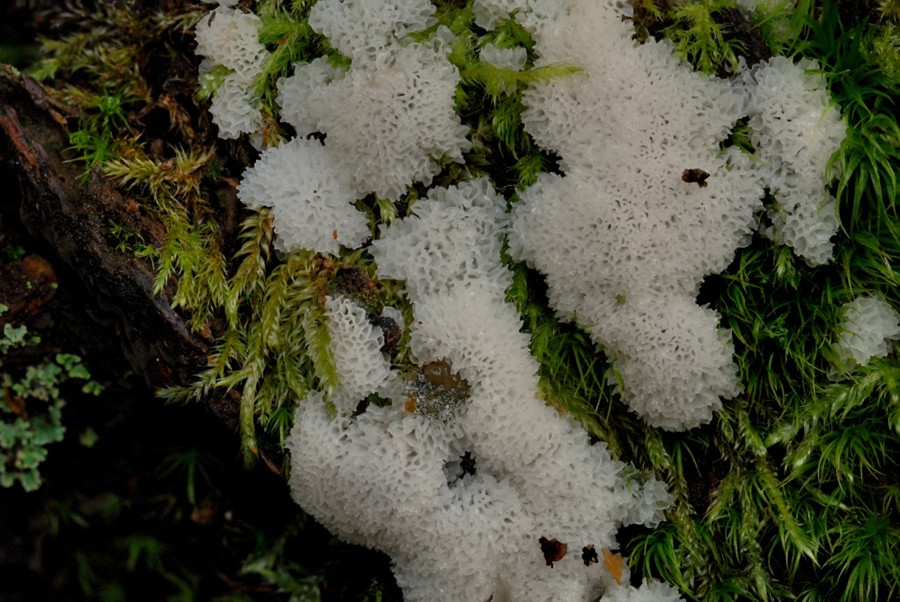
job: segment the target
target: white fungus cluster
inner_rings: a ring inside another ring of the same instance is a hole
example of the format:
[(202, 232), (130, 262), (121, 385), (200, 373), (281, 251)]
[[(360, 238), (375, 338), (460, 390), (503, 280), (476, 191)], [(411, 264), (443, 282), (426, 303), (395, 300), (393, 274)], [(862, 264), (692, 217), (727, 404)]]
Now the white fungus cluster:
[(834, 348), (837, 353), (836, 366), (842, 371), (848, 371), (859, 365), (866, 365), (872, 357), (886, 357), (892, 347), (889, 341), (900, 340), (900, 314), (882, 299), (871, 297), (859, 297), (841, 307), (842, 321)]
[(750, 118), (751, 140), (758, 150), (757, 156), (765, 162), (765, 182), (778, 205), (767, 212), (773, 225), (763, 232), (775, 241), (792, 247), (797, 255), (813, 266), (827, 263), (832, 257), (831, 237), (837, 233), (838, 225), (834, 199), (826, 189), (833, 174), (827, 170), (829, 159), (839, 148), (847, 130), (839, 110), (832, 102), (818, 63), (807, 59), (795, 64), (789, 58), (778, 56), (758, 65), (744, 74), (750, 99), (748, 111)]
[(319, 92), (334, 81), (343, 77), (343, 71), (332, 66), (326, 57), (319, 57), (308, 63), (295, 65), (295, 72), (293, 76), (281, 78), (277, 83), (278, 95), (278, 100), (281, 110), (281, 119), (294, 127), (299, 137), (306, 136), (318, 130), (318, 118), (311, 110), (310, 99), (315, 99)]
[(245, 133), (255, 133), (261, 128), (261, 117), (252, 92), (253, 79), (261, 72), (268, 54), (258, 40), (260, 20), (256, 15), (231, 8), (223, 3), (201, 19), (196, 28), (197, 54), (205, 58), (200, 67), (201, 77), (209, 73), (218, 65), (231, 71), (224, 78), (215, 93), (210, 109), (214, 122), (219, 129), (219, 136), (223, 138), (236, 138)]
[[(407, 600), (579, 601), (638, 602), (679, 600), (675, 590), (661, 583), (619, 586), (602, 564), (586, 565), (580, 559), (582, 546), (616, 549), (615, 532), (622, 524), (656, 525), (671, 498), (661, 482), (626, 479), (627, 468), (539, 398), (537, 368), (519, 317), (503, 296), (512, 276), (499, 262), (504, 234), (513, 258), (527, 262), (547, 276), (549, 302), (561, 318), (582, 324), (610, 355), (624, 400), (651, 424), (672, 430), (698, 425), (741, 389), (729, 331), (720, 327), (717, 313), (695, 302), (703, 277), (725, 270), (737, 248), (750, 240), (765, 185), (779, 202), (768, 235), (793, 247), (810, 264), (827, 261), (834, 224), (833, 203), (825, 194), (825, 162), (844, 132), (819, 79), (802, 74), (811, 65), (776, 59), (744, 75), (738, 84), (701, 76), (673, 57), (669, 43), (636, 44), (618, 2), (590, 0), (473, 0), (477, 26), (487, 29), (512, 16), (534, 35), (537, 65), (576, 64), (583, 72), (543, 82), (525, 94), (524, 127), (539, 145), (558, 154), (563, 175), (545, 174), (523, 192), (511, 215), (486, 178), (430, 191), (405, 218), (383, 228), (369, 249), (382, 278), (403, 280), (415, 314), (409, 328), (411, 359), (421, 367), (447, 365), (467, 385), (450, 412), (419, 412), (382, 351), (384, 335), (361, 308), (342, 296), (325, 299), (330, 348), (341, 383), (330, 399), (338, 413), (329, 417), (324, 392), (312, 392), (299, 405), (288, 445), (292, 455), (291, 492), (300, 505), (340, 537), (387, 552)], [(445, 27), (423, 42), (410, 36), (435, 24), (433, 5), (426, 0), (321, 0), (312, 7), (308, 23), (352, 64), (347, 70), (323, 57), (294, 67), (294, 74), (277, 82), (282, 119), (296, 129), (297, 138), (264, 152), (239, 185), (239, 198), (251, 207), (272, 207), (279, 248), (333, 254), (363, 245), (372, 233), (354, 203), (368, 194), (396, 201), (414, 183), (430, 184), (442, 160), (461, 162), (470, 145), (452, 100), (461, 76), (447, 58), (454, 37)], [(258, 19), (220, 4), (196, 29), (204, 72), (219, 64), (231, 69), (213, 101), (213, 115), (224, 138), (259, 129), (249, 84), (266, 59), (258, 40)], [(885, 352), (884, 339), (900, 335), (897, 319), (862, 303), (846, 311), (848, 327), (835, 346), (849, 359)], [(742, 117), (748, 117), (762, 169), (735, 149), (719, 146)], [(480, 50), (480, 61), (506, 69), (523, 69), (527, 52), (487, 45)], [(538, 539), (544, 537), (568, 544), (569, 553), (549, 567)], [(374, 392), (392, 401), (357, 414), (358, 402)]]
[(433, 25), (437, 21), (434, 17), (435, 7), (428, 0), (392, 0), (388, 2), (374, 2), (370, 0), (331, 0), (317, 2), (310, 11), (308, 22), (312, 28), (328, 38), (333, 46), (355, 62), (375, 63), (381, 55), (392, 53), (391, 47), (401, 42), (408, 34), (423, 30)]
[(442, 27), (432, 39), (420, 43), (404, 42), (403, 35), (432, 24), (434, 7), (426, 0), (395, 0), (377, 5), (365, 2), (323, 0), (312, 8), (309, 24), (331, 39), (333, 46), (353, 60), (349, 71), (342, 73), (330, 67), (324, 59), (296, 65), (294, 74), (279, 84), (279, 101), (283, 117), (303, 136), (315, 132), (326, 133), (326, 143), (361, 195), (373, 193), (380, 198), (397, 199), (415, 182), (429, 183), (439, 169), (438, 158), (463, 162), (462, 153), (471, 147), (466, 138), (467, 131), (454, 111), (453, 97), (460, 78), (458, 70), (446, 60), (453, 34)]
[(502, 48), (498, 47), (491, 43), (487, 43), (481, 50), (479, 56), (480, 60), (491, 65), (515, 71), (519, 71), (525, 66), (527, 59), (527, 52), (524, 47)]
[(346, 171), (340, 169), (331, 149), (314, 140), (297, 138), (278, 147), (266, 149), (254, 166), (246, 170), (238, 189), (240, 200), (253, 208), (272, 207), (277, 246), (282, 250), (290, 251), (307, 249), (336, 256), (341, 245), (351, 248), (357, 247), (369, 237), (369, 230), (365, 217), (351, 204), (359, 197)]
[[(525, 94), (524, 126), (540, 145), (559, 153), (565, 176), (541, 175), (536, 184), (520, 194), (521, 201), (515, 206), (509, 249), (514, 258), (528, 262), (547, 276), (550, 303), (563, 319), (578, 320), (605, 349), (615, 367), (621, 392), (631, 408), (656, 426), (669, 429), (688, 428), (709, 420), (724, 398), (734, 397), (742, 388), (732, 358), (731, 333), (718, 327), (718, 314), (695, 303), (701, 279), (728, 266), (736, 248), (749, 241), (763, 190), (747, 161), (737, 150), (721, 151), (718, 144), (745, 112), (744, 96), (727, 83), (698, 74), (673, 57), (669, 44), (650, 42), (638, 46), (618, 12), (605, 3), (571, 2), (566, 15), (534, 27), (538, 65), (562, 62), (583, 67), (584, 73), (543, 83)], [(686, 169), (708, 173), (706, 182), (686, 181)]]
[(500, 291), (505, 290), (511, 282), (511, 273), (498, 262), (501, 248), (501, 234), (509, 221), (503, 203), (497, 202), (491, 183), (484, 178), (450, 189), (438, 188), (430, 192), (431, 202), (421, 202), (414, 205), (412, 215), (393, 224), (387, 231), (391, 234), (373, 242), (370, 249), (378, 264), (379, 276), (406, 281), (407, 294), (412, 301), (417, 301), (424, 295), (435, 295), (445, 291), (449, 283), (465, 283), (471, 280), (494, 282)]
[[(615, 548), (615, 530), (630, 518), (654, 526), (671, 499), (661, 484), (651, 480), (642, 486), (624, 479), (624, 465), (611, 459), (603, 444), (591, 446), (585, 432), (538, 399), (537, 369), (515, 308), (504, 300), (505, 278), (498, 278), (505, 201), (483, 179), (435, 191), (414, 206), (415, 214), (386, 228), (372, 249), (381, 277), (404, 278), (414, 306), (410, 348), (417, 364), (444, 360), (470, 385), (469, 398), (458, 411), (441, 419), (409, 410), (399, 398), (390, 407), (372, 408), (352, 419), (345, 411), (332, 420), (327, 415), (318, 392), (299, 405), (288, 444), (292, 455), (291, 491), (301, 506), (342, 537), (389, 553), (406, 600), (442, 600), (587, 601), (600, 593), (630, 601), (629, 586), (619, 586), (601, 564), (585, 565), (580, 556), (581, 547)], [(549, 567), (541, 548), (540, 537), (568, 543), (569, 553)], [(475, 475), (460, 471), (460, 457), (467, 451), (475, 462)], [(676, 600), (673, 590), (656, 586), (660, 593), (654, 600)], [(423, 245), (431, 245), (429, 257), (409, 267), (410, 258), (422, 258)], [(365, 344), (366, 353), (375, 354), (373, 342)], [(367, 382), (373, 391), (385, 383)]]
[(674, 602), (681, 599), (678, 594), (677, 590), (667, 584), (651, 580), (649, 581), (645, 580), (639, 588), (618, 588), (609, 595), (603, 597), (603, 602)]
[[(440, 167), (435, 159), (445, 158), (463, 162), (462, 154), (470, 145), (465, 136), (468, 131), (454, 111), (453, 98), (460, 77), (457, 69), (446, 60), (448, 48), (439, 37), (430, 42), (391, 47), (391, 53), (381, 55), (375, 61), (357, 66), (356, 62), (344, 76), (314, 90), (304, 98), (280, 98), (282, 105), (290, 110), (291, 103), (305, 103), (310, 125), (327, 135), (326, 143), (333, 151), (361, 194), (373, 192), (380, 198), (397, 199), (415, 182), (429, 183)], [(299, 67), (293, 77), (305, 78), (305, 68)]]
[(338, 411), (347, 414), (355, 410), (360, 400), (386, 386), (392, 378), (390, 362), (381, 352), (384, 342), (384, 336), (381, 328), (371, 323), (365, 310), (348, 299), (327, 297), (325, 304), (328, 328), (330, 337), (329, 348), (332, 355), (335, 367), (340, 376), (340, 389), (332, 395), (332, 400)]
[(628, 508), (623, 524), (628, 525), (635, 525), (639, 524), (655, 528), (663, 519), (661, 510), (667, 508), (672, 503), (672, 497), (664, 483), (653, 478), (641, 484), (633, 481), (629, 484), (629, 488), (639, 503), (634, 504)]
[(546, 23), (551, 23), (556, 19), (563, 15), (567, 4), (566, 0), (476, 0), (473, 5), (476, 25), (487, 30), (493, 29), (498, 20), (506, 19), (514, 14), (517, 22), (532, 30)]
[[(303, 248), (336, 255), (341, 247), (356, 248), (368, 238), (364, 216), (349, 204), (373, 192), (379, 198), (396, 200), (415, 182), (429, 183), (440, 168), (439, 160), (463, 161), (463, 153), (470, 148), (467, 131), (454, 111), (454, 93), (460, 77), (457, 69), (446, 60), (453, 34), (443, 28), (425, 42), (410, 42), (407, 34), (432, 25), (434, 8), (427, 0), (393, 0), (376, 4), (361, 1), (321, 0), (311, 10), (310, 25), (328, 37), (335, 48), (353, 60), (348, 72), (331, 66), (325, 57), (295, 66), (294, 74), (277, 82), (282, 118), (296, 129), (298, 138), (277, 148), (266, 150), (252, 169), (248, 170), (238, 195), (246, 205), (273, 207), (279, 248), (290, 251)], [(218, 33), (219, 13), (232, 10), (220, 7), (204, 20), (205, 28), (198, 28), (198, 40)], [(313, 133), (325, 134), (325, 144), (302, 140)], [(233, 11), (228, 16), (242, 15)]]

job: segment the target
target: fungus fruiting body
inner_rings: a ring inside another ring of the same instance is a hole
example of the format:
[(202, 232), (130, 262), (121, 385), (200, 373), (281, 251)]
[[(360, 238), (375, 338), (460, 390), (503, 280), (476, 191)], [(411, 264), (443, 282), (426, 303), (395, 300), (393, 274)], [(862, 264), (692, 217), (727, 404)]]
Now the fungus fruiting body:
[[(298, 137), (265, 150), (240, 184), (239, 197), (251, 207), (272, 207), (279, 249), (334, 255), (365, 247), (381, 280), (402, 282), (413, 320), (406, 326), (408, 358), (428, 384), (411, 384), (387, 353), (384, 326), (346, 295), (335, 293), (324, 299), (330, 354), (341, 379), (337, 388), (310, 392), (299, 402), (287, 446), (292, 456), (291, 492), (301, 506), (343, 539), (387, 551), (407, 600), (605, 600), (676, 600), (676, 590), (655, 581), (633, 589), (617, 550), (616, 531), (623, 524), (657, 525), (671, 498), (659, 480), (641, 482), (574, 423), (544, 402), (521, 318), (504, 296), (513, 279), (503, 253), (538, 270), (547, 280), (549, 304), (561, 319), (580, 324), (611, 359), (617, 389), (630, 408), (653, 426), (674, 430), (696, 427), (742, 390), (729, 332), (713, 309), (695, 303), (702, 279), (723, 270), (754, 233), (766, 190), (779, 201), (765, 234), (792, 247), (811, 265), (827, 262), (835, 221), (822, 157), (834, 151), (843, 134), (839, 113), (830, 107), (821, 82), (803, 72), (813, 66), (777, 58), (730, 81), (700, 75), (674, 56), (669, 42), (637, 43), (618, 3), (587, 0), (474, 0), (475, 25), (489, 32), (511, 16), (533, 37), (534, 49), (481, 46), (479, 61), (516, 73), (529, 66), (575, 65), (577, 73), (533, 83), (523, 94), (522, 124), (537, 145), (560, 158), (558, 173), (542, 173), (518, 194), (511, 209), (490, 180), (473, 169), (451, 185), (428, 187), (449, 164), (464, 165), (472, 133), (454, 109), (461, 74), (450, 58), (459, 38), (434, 18), (434, 7), (425, 0), (393, 0), (374, 6), (362, 0), (320, 0), (310, 10), (308, 22), (345, 61), (319, 57), (296, 65), (277, 85), (281, 116)], [(388, 202), (416, 198), (406, 216), (373, 230), (358, 202), (369, 194)], [(723, 143), (740, 120), (750, 121), (756, 158)], [(245, 23), (239, 12), (219, 8), (198, 30), (198, 39), (225, 35), (218, 18)], [(211, 60), (235, 68), (206, 41), (199, 48)], [(359, 408), (359, 401), (374, 394), (390, 403)], [(249, 45), (250, 65), (257, 69), (259, 49)], [(799, 172), (817, 172), (795, 185)]]

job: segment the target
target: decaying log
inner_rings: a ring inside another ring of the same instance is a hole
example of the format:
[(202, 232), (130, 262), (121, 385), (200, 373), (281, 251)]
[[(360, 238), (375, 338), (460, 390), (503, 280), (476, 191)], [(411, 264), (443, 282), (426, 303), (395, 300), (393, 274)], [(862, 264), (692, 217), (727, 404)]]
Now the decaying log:
[[(104, 315), (115, 325), (126, 358), (135, 371), (153, 388), (189, 384), (207, 364), (207, 353), (213, 341), (191, 330), (184, 317), (172, 308), (165, 292), (156, 296), (153, 292), (154, 272), (147, 262), (117, 249), (118, 242), (111, 233), (110, 223), (116, 223), (150, 236), (161, 227), (136, 211), (129, 210), (127, 201), (118, 190), (97, 171), (91, 173), (86, 182), (80, 181), (82, 165), (66, 162), (67, 121), (75, 116), (71, 110), (54, 100), (36, 81), (6, 65), (0, 65), (0, 169), (11, 169), (20, 185), (20, 218), (30, 235), (46, 241), (58, 258), (79, 275), (96, 305), (95, 315)], [(237, 423), (237, 405), (233, 396), (207, 400), (210, 407), (231, 428)], [(3, 202), (10, 202), (10, 194), (2, 194)]]

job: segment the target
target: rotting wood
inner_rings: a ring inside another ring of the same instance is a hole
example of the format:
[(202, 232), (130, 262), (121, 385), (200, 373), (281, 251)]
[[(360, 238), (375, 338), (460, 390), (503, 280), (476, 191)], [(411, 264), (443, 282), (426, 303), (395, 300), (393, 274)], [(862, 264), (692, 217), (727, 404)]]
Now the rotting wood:
[[(20, 218), (29, 234), (46, 242), (60, 260), (69, 266), (83, 281), (97, 307), (96, 315), (107, 315), (119, 335), (124, 355), (134, 370), (153, 388), (190, 383), (207, 365), (211, 339), (191, 331), (184, 317), (170, 306), (168, 291), (154, 295), (154, 271), (148, 263), (116, 248), (118, 241), (111, 235), (110, 224), (114, 222), (153, 238), (160, 226), (137, 212), (127, 210), (127, 202), (120, 192), (95, 169), (85, 182), (79, 180), (81, 166), (67, 162), (64, 155), (68, 140), (65, 126), (75, 113), (51, 97), (38, 82), (6, 65), (0, 65), (0, 169), (12, 169), (20, 186)], [(239, 403), (234, 393), (206, 400), (211, 410), (231, 428), (236, 428)]]

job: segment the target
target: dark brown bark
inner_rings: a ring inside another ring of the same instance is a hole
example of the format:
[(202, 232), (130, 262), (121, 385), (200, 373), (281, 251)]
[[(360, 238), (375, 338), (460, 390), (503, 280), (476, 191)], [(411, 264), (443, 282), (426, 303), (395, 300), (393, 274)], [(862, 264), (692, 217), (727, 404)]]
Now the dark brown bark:
[[(155, 296), (153, 289), (155, 275), (151, 266), (144, 261), (118, 249), (110, 228), (113, 222), (142, 233), (151, 240), (160, 226), (130, 207), (122, 194), (96, 170), (84, 183), (80, 180), (82, 166), (66, 162), (67, 122), (75, 113), (56, 101), (34, 80), (0, 64), (0, 164), (12, 170), (20, 186), (20, 218), (29, 234), (46, 242), (58, 259), (66, 264), (79, 276), (96, 306), (93, 314), (106, 316), (114, 325), (120, 339), (123, 352), (130, 365), (153, 388), (189, 384), (207, 364), (207, 353), (212, 341), (190, 329), (184, 317), (172, 308), (165, 292)], [(208, 400), (208, 406), (230, 427), (236, 426), (237, 404), (233, 396)]]

